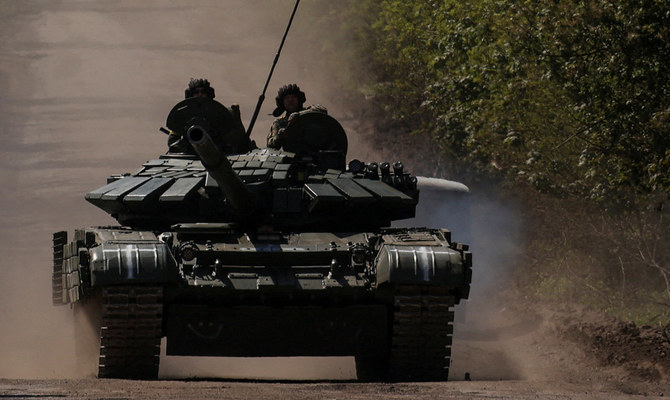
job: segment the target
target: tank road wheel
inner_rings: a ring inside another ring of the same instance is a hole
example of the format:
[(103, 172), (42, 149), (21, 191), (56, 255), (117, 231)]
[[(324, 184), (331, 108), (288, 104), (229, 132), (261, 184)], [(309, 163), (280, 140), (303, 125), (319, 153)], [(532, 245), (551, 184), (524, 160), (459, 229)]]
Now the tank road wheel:
[(454, 297), (447, 295), (441, 288), (423, 287), (398, 287), (394, 299), (394, 306), (393, 329), (391, 343), (390, 376), (393, 381), (444, 381), (448, 378), (453, 330), (453, 314)]
[(162, 335), (163, 295), (161, 286), (112, 286), (103, 288), (102, 293), (102, 318), (100, 334), (100, 353), (98, 377), (103, 378), (142, 379), (156, 379), (158, 374), (160, 351), (160, 343)]

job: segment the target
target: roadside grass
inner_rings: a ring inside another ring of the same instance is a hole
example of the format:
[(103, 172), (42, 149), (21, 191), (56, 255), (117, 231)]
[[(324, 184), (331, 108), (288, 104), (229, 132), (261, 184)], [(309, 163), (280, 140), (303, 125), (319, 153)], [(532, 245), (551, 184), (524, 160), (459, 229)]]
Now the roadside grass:
[(640, 287), (628, 287), (623, 294), (620, 288), (613, 288), (601, 279), (591, 276), (566, 275), (554, 270), (553, 274), (545, 271), (536, 276), (526, 287), (524, 291), (528, 298), (535, 302), (552, 303), (585, 307), (590, 310), (602, 312), (606, 315), (627, 322), (633, 322), (639, 326), (666, 326), (670, 324), (670, 306), (668, 302), (667, 294), (663, 291)]

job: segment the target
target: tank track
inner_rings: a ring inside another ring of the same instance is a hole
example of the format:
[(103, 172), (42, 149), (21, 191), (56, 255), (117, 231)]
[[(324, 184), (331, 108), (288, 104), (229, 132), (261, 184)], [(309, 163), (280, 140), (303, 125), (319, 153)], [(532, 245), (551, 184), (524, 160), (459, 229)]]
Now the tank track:
[(103, 378), (142, 379), (156, 379), (158, 375), (160, 348), (162, 334), (163, 290), (161, 286), (113, 286), (103, 288), (102, 297), (102, 319), (100, 335), (100, 351), (98, 377)]
[(53, 263), (52, 286), (52, 304), (56, 306), (66, 304), (63, 300), (63, 265), (64, 251), (63, 247), (67, 242), (67, 232), (63, 231), (53, 233)]
[(443, 289), (428, 287), (398, 287), (394, 296), (393, 330), (391, 341), (391, 349), (389, 370), (391, 381), (445, 381), (448, 377), (450, 362), (454, 315), (453, 308), (455, 301), (454, 297), (447, 295)]

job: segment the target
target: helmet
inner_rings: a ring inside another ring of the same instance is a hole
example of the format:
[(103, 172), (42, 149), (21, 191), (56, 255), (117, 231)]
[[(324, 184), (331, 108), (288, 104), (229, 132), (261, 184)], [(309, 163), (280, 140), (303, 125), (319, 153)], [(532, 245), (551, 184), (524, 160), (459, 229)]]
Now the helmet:
[(208, 97), (212, 99), (215, 97), (215, 93), (214, 88), (211, 87), (209, 81), (206, 79), (199, 79), (191, 78), (189, 82), (188, 87), (185, 91), (185, 98), (190, 98), (195, 96), (197, 88), (198, 89), (204, 90)]
[(283, 86), (278, 90), (278, 94), (276, 98), (276, 102), (277, 108), (272, 112), (273, 116), (277, 117), (285, 111), (283, 103), (283, 99), (286, 95), (290, 94), (297, 95), (299, 103), (301, 107), (305, 103), (306, 99), (305, 94), (296, 84), (288, 84)]

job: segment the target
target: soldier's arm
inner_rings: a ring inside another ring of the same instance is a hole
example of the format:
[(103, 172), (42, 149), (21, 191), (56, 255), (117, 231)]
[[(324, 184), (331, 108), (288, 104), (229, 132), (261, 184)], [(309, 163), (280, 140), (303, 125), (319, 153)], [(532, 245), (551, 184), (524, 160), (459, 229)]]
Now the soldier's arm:
[(301, 116), (310, 113), (314, 112), (318, 112), (326, 114), (328, 114), (327, 110), (324, 106), (317, 104), (308, 107), (301, 111), (292, 113), (289, 117), (288, 120), (289, 123), (295, 120)]
[(267, 147), (276, 149), (280, 149), (282, 145), (283, 137), (282, 138), (283, 129), (280, 129), (280, 124), (276, 120), (272, 125), (267, 140)]
[(310, 106), (304, 111), (321, 112), (325, 114), (328, 114), (327, 108), (319, 104), (315, 104)]

